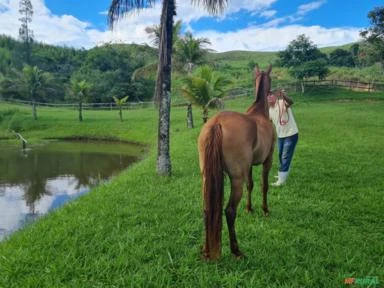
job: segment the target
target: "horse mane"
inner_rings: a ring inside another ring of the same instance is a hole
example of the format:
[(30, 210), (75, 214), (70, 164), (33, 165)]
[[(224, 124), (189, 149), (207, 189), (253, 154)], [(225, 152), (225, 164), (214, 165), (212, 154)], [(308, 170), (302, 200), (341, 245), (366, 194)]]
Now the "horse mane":
[(262, 71), (259, 78), (261, 79), (255, 83), (255, 103), (260, 103), (260, 102), (262, 99), (261, 95), (259, 94), (263, 93), (264, 89), (264, 83), (263, 78), (264, 80), (265, 73), (266, 72)]
[(247, 113), (248, 114), (258, 113), (259, 114), (263, 114), (268, 117), (269, 117), (269, 110), (266, 99), (268, 93), (270, 88), (269, 85), (265, 85), (268, 83), (263, 83), (269, 80), (268, 79), (268, 72), (261, 71), (256, 74), (257, 75), (255, 81), (255, 100), (252, 105), (248, 108)]

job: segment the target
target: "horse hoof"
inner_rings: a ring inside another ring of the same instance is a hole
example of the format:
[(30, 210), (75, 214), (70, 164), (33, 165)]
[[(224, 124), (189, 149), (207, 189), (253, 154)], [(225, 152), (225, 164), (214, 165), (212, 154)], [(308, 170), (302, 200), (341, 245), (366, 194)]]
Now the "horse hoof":
[(216, 255), (213, 255), (206, 251), (205, 247), (203, 246), (202, 245), (200, 252), (200, 256), (202, 260), (207, 261), (215, 261), (219, 259), (220, 258), (220, 254)]
[(235, 255), (236, 260), (240, 260), (246, 257), (245, 256), (241, 251), (235, 251), (237, 252), (233, 252), (234, 257)]

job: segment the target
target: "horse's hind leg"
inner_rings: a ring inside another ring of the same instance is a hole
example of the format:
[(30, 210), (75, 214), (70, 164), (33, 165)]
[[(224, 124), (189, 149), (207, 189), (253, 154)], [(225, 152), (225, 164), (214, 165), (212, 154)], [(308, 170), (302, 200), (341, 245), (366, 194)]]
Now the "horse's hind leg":
[(246, 209), (248, 212), (252, 212), (253, 211), (252, 204), (251, 195), (254, 185), (253, 179), (252, 176), (252, 165), (249, 170), (249, 173), (247, 181), (247, 187), (248, 195)]
[(231, 179), (231, 193), (229, 201), (225, 210), (228, 228), (229, 232), (230, 244), (231, 252), (237, 257), (243, 256), (242, 252), (239, 250), (237, 240), (235, 229), (235, 223), (237, 207), (240, 201), (242, 196), (243, 180), (242, 178)]
[(267, 201), (267, 196), (269, 184), (268, 181), (269, 170), (270, 172), (272, 165), (272, 155), (271, 153), (263, 164), (262, 175), (262, 199), (262, 209), (264, 213), (265, 217), (269, 215), (269, 211)]

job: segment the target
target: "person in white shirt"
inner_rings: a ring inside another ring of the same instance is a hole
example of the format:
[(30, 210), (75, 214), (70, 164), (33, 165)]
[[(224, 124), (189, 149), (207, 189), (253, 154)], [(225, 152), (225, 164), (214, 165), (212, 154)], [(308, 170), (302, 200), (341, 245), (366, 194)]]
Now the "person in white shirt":
[(298, 128), (292, 112), (291, 106), (293, 102), (286, 94), (284, 90), (280, 89), (276, 89), (268, 95), (269, 112), (269, 116), (273, 123), (276, 129), (279, 158), (279, 167), (278, 178), (276, 182), (271, 185), (276, 186), (281, 186), (286, 182), (289, 172), (290, 166), (298, 139)]

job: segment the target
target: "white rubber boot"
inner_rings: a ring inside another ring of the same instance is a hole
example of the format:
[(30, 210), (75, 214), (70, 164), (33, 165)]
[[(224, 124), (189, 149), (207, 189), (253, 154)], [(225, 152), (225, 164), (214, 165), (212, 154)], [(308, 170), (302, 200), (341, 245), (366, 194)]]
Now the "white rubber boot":
[(289, 173), (288, 171), (286, 172), (280, 172), (279, 170), (278, 175), (278, 180), (276, 182), (272, 183), (272, 186), (280, 186), (284, 184), (285, 184), (286, 181)]

